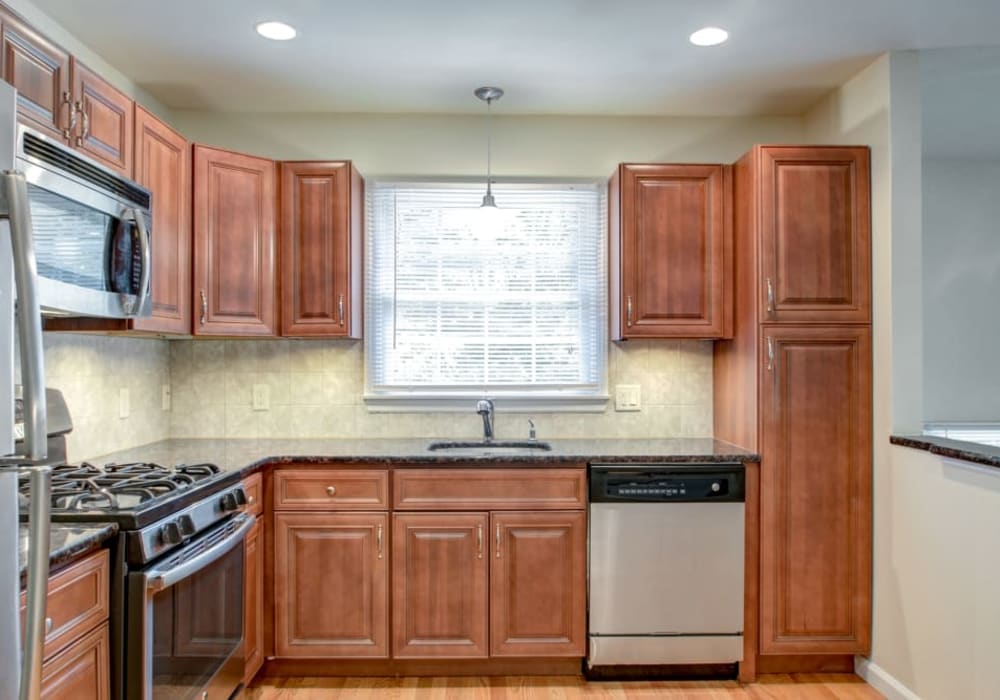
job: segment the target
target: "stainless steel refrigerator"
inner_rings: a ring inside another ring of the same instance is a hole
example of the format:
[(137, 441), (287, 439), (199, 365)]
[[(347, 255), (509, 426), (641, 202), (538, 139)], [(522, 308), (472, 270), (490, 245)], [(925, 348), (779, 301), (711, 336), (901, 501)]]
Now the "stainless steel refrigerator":
[[(0, 81), (0, 698), (30, 700), (40, 697), (42, 655), (49, 556), (49, 512), (50, 468), (45, 464), (47, 444), (45, 388), (40, 307), (37, 292), (37, 267), (34, 253), (26, 182), (23, 173), (15, 172), (16, 91), (7, 84)], [(20, 593), (18, 475), (30, 479), (28, 534), (27, 615), (22, 634), (19, 598)], [(15, 435), (15, 406), (14, 389), (15, 357), (20, 359), (20, 381), (23, 386), (23, 435)]]

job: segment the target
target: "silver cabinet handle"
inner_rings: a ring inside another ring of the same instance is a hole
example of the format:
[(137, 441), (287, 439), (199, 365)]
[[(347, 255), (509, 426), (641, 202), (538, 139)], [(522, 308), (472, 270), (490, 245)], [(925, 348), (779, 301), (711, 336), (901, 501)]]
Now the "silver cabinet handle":
[(344, 327), (345, 321), (344, 317), (345, 307), (345, 298), (343, 294), (340, 294), (338, 301), (338, 311), (339, 325)]
[(377, 528), (376, 538), (377, 546), (377, 559), (383, 559), (383, 527), (380, 523)]
[(75, 106), (75, 111), (81, 115), (82, 121), (81, 130), (75, 141), (77, 146), (81, 146), (84, 140), (89, 134), (90, 119), (85, 109), (82, 101), (76, 101)]
[(207, 297), (203, 288), (200, 292), (201, 307), (200, 318), (200, 325), (204, 326), (206, 322), (207, 316), (208, 306)]
[(477, 559), (483, 559), (483, 527), (480, 523), (477, 528)]
[(774, 345), (773, 338), (767, 336), (767, 370), (772, 372), (774, 364)]
[(44, 627), (46, 635), (52, 630), (53, 626), (53, 621), (51, 617), (46, 617), (44, 623)]
[(247, 504), (251, 506), (254, 505), (256, 500), (254, 496), (250, 495), (252, 496), (248, 496)]
[(69, 120), (69, 124), (67, 128), (61, 130), (64, 138), (68, 141), (72, 138), (72, 133), (76, 126), (77, 120), (77, 112), (71, 101), (71, 94), (67, 91), (62, 92), (62, 102), (60, 106), (64, 106), (68, 107)]
[(633, 309), (632, 298), (630, 294), (627, 298), (626, 308), (627, 312), (627, 327), (631, 327), (633, 322)]
[(774, 287), (772, 279), (768, 277), (766, 280), (766, 311), (769, 317), (774, 315), (775, 308), (775, 304)]
[(326, 488), (326, 492), (328, 496), (332, 497), (335, 496), (336, 492), (336, 488), (335, 487), (331, 485)]
[(497, 523), (495, 532), (496, 546), (496, 557), (497, 559), (501, 558), (501, 524)]

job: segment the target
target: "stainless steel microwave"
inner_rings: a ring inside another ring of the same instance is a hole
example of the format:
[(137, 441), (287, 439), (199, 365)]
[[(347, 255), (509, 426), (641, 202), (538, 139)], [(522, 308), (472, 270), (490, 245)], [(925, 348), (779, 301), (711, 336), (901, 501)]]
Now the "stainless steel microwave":
[(43, 315), (55, 315), (124, 318), (147, 316), (151, 313), (151, 227), (152, 195), (148, 190), (70, 149), (65, 145), (19, 124), (16, 131), (15, 168), (24, 173), (27, 184), (29, 208), (37, 268), (38, 295)]

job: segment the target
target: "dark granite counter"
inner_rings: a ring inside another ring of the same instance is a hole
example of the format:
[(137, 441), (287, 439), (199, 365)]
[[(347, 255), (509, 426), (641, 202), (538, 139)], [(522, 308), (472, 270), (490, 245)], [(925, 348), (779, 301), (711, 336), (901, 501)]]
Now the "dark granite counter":
[(903, 436), (892, 435), (889, 440), (893, 444), (927, 451), (940, 456), (1000, 468), (1000, 448), (987, 445), (925, 435)]
[[(106, 541), (117, 533), (118, 525), (111, 523), (89, 523), (75, 524), (53, 523), (51, 527), (50, 544), (50, 568), (55, 569), (99, 548)], [(19, 568), (22, 586), (26, 575), (28, 548), (28, 528), (26, 524), (22, 524), (19, 529)]]
[(245, 476), (274, 464), (314, 464), (445, 467), (450, 466), (495, 466), (556, 467), (589, 462), (614, 463), (667, 462), (705, 463), (759, 461), (759, 456), (729, 443), (711, 439), (582, 439), (550, 440), (552, 449), (548, 451), (538, 449), (433, 451), (427, 449), (432, 439), (305, 439), (259, 440), (170, 439), (89, 459), (97, 464), (143, 460), (166, 464), (210, 462), (227, 471), (239, 471)]

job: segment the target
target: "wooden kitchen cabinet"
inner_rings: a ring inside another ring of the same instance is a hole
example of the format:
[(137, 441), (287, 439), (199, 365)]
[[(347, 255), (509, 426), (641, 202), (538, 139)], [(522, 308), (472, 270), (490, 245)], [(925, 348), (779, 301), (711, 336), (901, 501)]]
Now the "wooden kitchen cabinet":
[(41, 687), (41, 699), (46, 700), (107, 700), (110, 696), (110, 685), (109, 626), (107, 621), (43, 664)]
[(393, 559), (393, 657), (398, 658), (485, 658), (489, 655), (487, 586), (489, 555), (488, 515), (484, 513), (394, 513), (393, 519), (392, 555)]
[(728, 213), (730, 174), (727, 166), (688, 164), (621, 164), (609, 182), (610, 331), (612, 339), (645, 338), (723, 338), (732, 334), (732, 309), (731, 232)]
[(869, 644), (871, 599), (872, 419), (871, 331), (866, 327), (769, 326), (762, 334), (769, 360), (761, 372), (761, 541), (761, 653), (864, 653)]
[(586, 518), (584, 512), (556, 512), (492, 512), (490, 529), (493, 534), (490, 581), (490, 604), (491, 656), (533, 657), (538, 656), (584, 656), (586, 636)]
[(363, 180), (350, 162), (280, 162), (279, 168), (280, 194), (281, 304), (281, 335), (361, 338)]
[(133, 176), (134, 101), (126, 95), (115, 88), (74, 58), (71, 63), (71, 81), (74, 104), (79, 122), (75, 131), (70, 138), (70, 144), (86, 155), (128, 178)]
[(274, 336), (277, 332), (276, 295), (277, 291), (275, 237), (275, 163), (270, 160), (201, 145), (194, 145), (193, 186), (194, 271), (193, 330), (195, 335), (227, 335)]
[(295, 513), (279, 512), (274, 514), (274, 599), (275, 615), (274, 646), (276, 658), (322, 657), (327, 658), (386, 658), (389, 652), (388, 633), (388, 538), (388, 513), (334, 512)]
[(262, 518), (256, 518), (255, 523), (247, 533), (244, 546), (244, 682), (247, 686), (263, 665), (264, 625), (264, 559), (262, 531)]
[(751, 191), (738, 194), (751, 200), (744, 204), (755, 208), (760, 227), (760, 266), (762, 279), (757, 294), (761, 307), (760, 320), (767, 323), (870, 323), (870, 213), (869, 152), (866, 147), (791, 146), (760, 146), (747, 155), (748, 166), (757, 171)]

